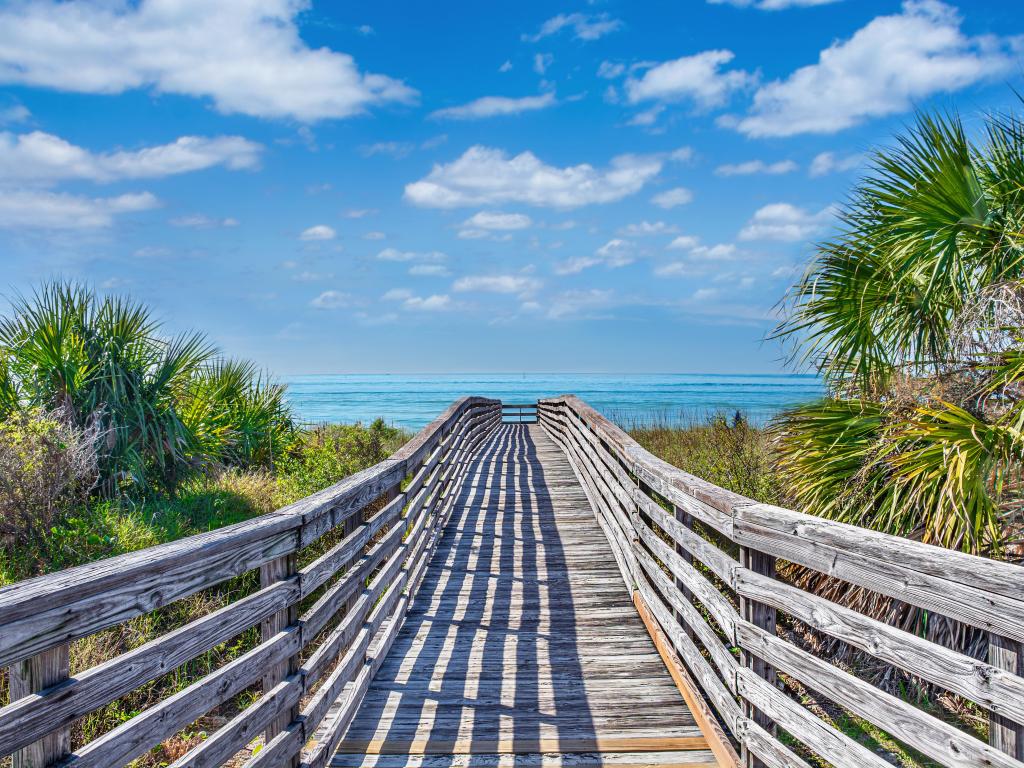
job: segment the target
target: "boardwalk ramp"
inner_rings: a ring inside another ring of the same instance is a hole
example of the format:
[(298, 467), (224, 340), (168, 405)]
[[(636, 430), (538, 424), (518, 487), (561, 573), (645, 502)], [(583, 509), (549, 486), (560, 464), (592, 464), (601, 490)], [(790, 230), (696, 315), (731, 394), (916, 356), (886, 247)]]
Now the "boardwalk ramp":
[[(581, 399), (568, 395), (516, 405), (473, 396), (459, 400), (388, 459), (273, 513), (202, 534), (0, 588), (0, 766), (20, 768), (109, 768), (136, 766), (262, 768), (644, 766), (779, 768), (889, 768), (893, 765), (1024, 768), (1024, 583), (1019, 565), (980, 558), (752, 501), (660, 461)], [(887, 612), (834, 602), (804, 588), (808, 575), (859, 590)], [(981, 653), (967, 656), (963, 644), (934, 641), (968, 636)], [(945, 707), (970, 714), (970, 723), (951, 720)]]

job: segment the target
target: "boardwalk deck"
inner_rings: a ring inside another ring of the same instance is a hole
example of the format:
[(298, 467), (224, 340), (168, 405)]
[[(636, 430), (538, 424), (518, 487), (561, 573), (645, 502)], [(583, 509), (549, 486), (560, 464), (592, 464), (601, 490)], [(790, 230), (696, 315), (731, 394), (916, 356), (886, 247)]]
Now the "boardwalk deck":
[(716, 764), (634, 607), (607, 542), (566, 456), (538, 425), (505, 424), (495, 430), (475, 458), (404, 625), (331, 762), (334, 767), (421, 765), (425, 766), (574, 765), (712, 766)]

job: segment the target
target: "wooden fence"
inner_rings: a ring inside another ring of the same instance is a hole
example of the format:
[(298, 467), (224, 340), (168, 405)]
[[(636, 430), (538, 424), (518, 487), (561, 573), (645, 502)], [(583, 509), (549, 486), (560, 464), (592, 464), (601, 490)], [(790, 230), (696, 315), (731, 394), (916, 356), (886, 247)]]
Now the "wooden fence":
[[(0, 710), (0, 757), (12, 755), (16, 768), (57, 765), (96, 768), (125, 765), (246, 689), (262, 683), (262, 696), (177, 760), (172, 768), (219, 766), (263, 733), (266, 743), (245, 765), (325, 767), (374, 673), (389, 648), (434, 547), (470, 455), (501, 418), (500, 402), (468, 397), (457, 402), (389, 459), (281, 510), (204, 534), (0, 588), (0, 667), (9, 666), (11, 702)], [(258, 569), (259, 588), (214, 611), (95, 667), (69, 676), (69, 644)], [(252, 648), (86, 744), (70, 749), (71, 724), (258, 625), (261, 640)]]
[[(539, 402), (539, 422), (567, 452), (608, 536), (625, 581), (634, 588), (640, 613), (651, 612), (686, 666), (680, 673), (695, 683), (743, 754), (736, 762), (780, 768), (806, 768), (808, 762), (796, 752), (814, 754), (839, 768), (891, 768), (891, 763), (841, 731), (781, 688), (783, 677), (872, 724), (941, 766), (1024, 768), (1024, 691), (1022, 642), (1024, 638), (1024, 572), (1018, 566), (975, 557), (762, 504), (724, 490), (657, 459), (577, 397), (567, 396)], [(989, 719), (988, 743), (777, 635), (780, 618), (784, 626), (802, 625), (975, 703)], [(940, 615), (990, 633), (988, 664), (795, 587), (780, 578), (780, 564), (797, 565), (925, 610), (932, 619)]]

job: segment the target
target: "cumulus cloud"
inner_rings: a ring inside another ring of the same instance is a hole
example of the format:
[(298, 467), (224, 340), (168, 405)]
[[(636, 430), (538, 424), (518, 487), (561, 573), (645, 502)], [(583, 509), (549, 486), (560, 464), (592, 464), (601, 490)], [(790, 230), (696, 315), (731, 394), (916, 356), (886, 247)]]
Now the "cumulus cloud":
[(797, 7), (811, 7), (832, 4), (841, 0), (708, 0), (709, 4), (726, 4), (741, 8), (750, 7), (762, 10), (771, 11), (782, 10)]
[(651, 198), (651, 202), (660, 207), (665, 209), (669, 209), (689, 203), (693, 200), (693, 193), (688, 189), (681, 187), (676, 187), (660, 193)]
[(618, 268), (629, 265), (635, 260), (632, 242), (619, 238), (613, 238), (600, 247), (590, 256), (581, 256), (568, 259), (555, 265), (556, 274), (563, 275), (576, 274), (594, 266), (604, 266), (608, 268)]
[(689, 250), (695, 247), (699, 244), (699, 238), (689, 235), (680, 235), (672, 240), (666, 247), (667, 249), (676, 250)]
[(463, 105), (441, 109), (431, 113), (430, 117), (437, 119), (469, 120), (486, 118), (496, 116), (519, 114), (523, 112), (539, 110), (554, 105), (556, 101), (555, 94), (550, 92), (539, 95), (515, 98), (499, 96), (490, 96), (482, 97)]
[(798, 166), (793, 160), (786, 160), (770, 163), (760, 160), (753, 160), (741, 163), (720, 165), (715, 170), (716, 175), (724, 176), (751, 175), (757, 174), (774, 175), (786, 174), (797, 170)]
[(614, 202), (637, 192), (663, 169), (665, 158), (657, 155), (622, 155), (612, 159), (607, 169), (600, 170), (587, 163), (562, 168), (546, 164), (529, 150), (511, 157), (503, 150), (478, 145), (468, 148), (462, 156), (448, 164), (436, 164), (424, 179), (408, 184), (405, 188), (405, 198), (422, 207), (451, 208), (476, 205), (490, 205), (514, 202), (567, 209), (590, 204)]
[(845, 172), (858, 167), (864, 160), (863, 155), (858, 154), (838, 155), (833, 152), (822, 152), (814, 157), (809, 168), (809, 176), (816, 177), (835, 172)]
[(239, 222), (235, 219), (231, 217), (221, 219), (208, 216), (204, 214), (188, 214), (171, 219), (169, 223), (173, 226), (194, 229), (230, 228), (238, 226)]
[(741, 240), (771, 240), (793, 242), (803, 240), (818, 234), (824, 229), (833, 214), (833, 209), (829, 207), (815, 213), (788, 203), (774, 203), (759, 208), (738, 235)]
[(328, 290), (323, 292), (311, 300), (310, 304), (315, 308), (329, 310), (337, 309), (345, 307), (350, 304), (351, 298), (349, 295), (335, 290)]
[(384, 141), (360, 146), (359, 151), (365, 157), (372, 157), (378, 155), (386, 155), (398, 159), (406, 157), (415, 149), (414, 145), (408, 142)]
[(628, 101), (633, 104), (652, 100), (666, 102), (691, 101), (700, 108), (709, 108), (723, 105), (732, 93), (754, 83), (755, 75), (741, 70), (722, 70), (724, 66), (733, 60), (735, 54), (728, 50), (720, 49), (707, 51), (658, 64), (649, 68), (638, 78), (630, 77), (625, 82), (625, 90)]
[(34, 189), (8, 190), (0, 188), (0, 228), (10, 229), (17, 228), (64, 230), (97, 229), (111, 226), (116, 215), (150, 210), (159, 206), (158, 198), (147, 192), (97, 198)]
[(530, 227), (532, 223), (530, 217), (524, 214), (512, 213), (506, 213), (498, 211), (480, 211), (462, 223), (464, 228), (474, 228), (488, 230), (520, 230)]
[(602, 61), (597, 71), (597, 76), (604, 79), (615, 79), (624, 74), (626, 68), (623, 63), (619, 63), (607, 61)]
[(403, 309), (414, 311), (440, 311), (450, 309), (452, 304), (450, 297), (446, 294), (433, 294), (429, 296), (419, 296), (406, 289), (391, 289), (381, 297), (385, 300), (399, 303)]
[(413, 276), (445, 277), (450, 275), (450, 270), (442, 264), (415, 264), (409, 268), (408, 273)]
[(851, 127), (869, 119), (910, 110), (916, 101), (936, 93), (956, 91), (979, 81), (1010, 73), (1016, 66), (1021, 40), (991, 36), (971, 37), (960, 31), (961, 19), (955, 9), (937, 0), (907, 0), (898, 14), (876, 17), (847, 40), (837, 41), (821, 52), (817, 63), (800, 68), (786, 78), (765, 84), (756, 93), (748, 114), (734, 123), (739, 131), (751, 137), (788, 136), (805, 133), (829, 134)]
[(31, 117), (31, 113), (25, 106), (18, 104), (4, 108), (0, 108), (0, 125), (7, 125), (25, 122)]
[(484, 275), (480, 276), (467, 276), (457, 279), (453, 285), (453, 290), (457, 292), (489, 292), (507, 294), (526, 294), (534, 292), (540, 289), (542, 282), (536, 278), (520, 275)]
[(316, 225), (308, 228), (300, 233), (299, 239), (303, 241), (325, 241), (335, 239), (336, 233), (334, 229), (327, 225)]
[(661, 235), (674, 233), (678, 231), (677, 227), (662, 221), (649, 222), (645, 220), (638, 223), (629, 224), (619, 229), (619, 234), (629, 237)]
[(569, 14), (559, 14), (549, 19), (543, 23), (537, 33), (530, 35), (523, 34), (523, 40), (530, 42), (536, 42), (542, 39), (556, 34), (564, 30), (572, 30), (574, 38), (585, 41), (596, 40), (619, 29), (622, 25), (621, 21), (610, 17), (607, 13), (593, 15), (576, 12)]
[(418, 93), (400, 81), (384, 75), (360, 72), (352, 56), (323, 47), (312, 49), (301, 39), (295, 18), (308, 4), (294, 0), (181, 0), (175, 3), (147, 0), (132, 4), (90, 0), (71, 2), (44, 1), (13, 4), (0, 11), (0, 82), (84, 93), (114, 94), (146, 87), (158, 92), (209, 98), (219, 111), (269, 118), (292, 118), (306, 122), (329, 118), (345, 118), (389, 102), (411, 103)]
[(121, 150), (103, 153), (95, 153), (71, 143), (57, 136), (39, 131), (17, 135), (10, 132), (0, 132), (0, 182), (53, 183), (63, 180), (84, 180), (106, 182), (129, 179), (156, 178), (201, 170), (216, 166), (222, 166), (231, 170), (258, 168), (262, 146), (238, 136), (205, 137), (184, 136), (171, 143), (134, 150)]
[(536, 53), (533, 59), (534, 63), (533, 68), (537, 74), (544, 75), (547, 70), (554, 62), (554, 56), (549, 53)]
[(425, 252), (403, 251), (393, 248), (387, 248), (377, 253), (377, 259), (382, 261), (405, 262), (422, 262), (435, 263), (447, 260), (447, 255), (442, 252), (437, 251)]

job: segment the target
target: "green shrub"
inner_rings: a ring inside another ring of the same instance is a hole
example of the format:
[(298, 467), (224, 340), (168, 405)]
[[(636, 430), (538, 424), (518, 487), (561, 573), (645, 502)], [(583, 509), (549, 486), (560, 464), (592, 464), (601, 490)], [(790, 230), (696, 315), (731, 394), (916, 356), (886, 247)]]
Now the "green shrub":
[(282, 458), (278, 466), (280, 484), (285, 495), (294, 498), (300, 498), (327, 487), (354, 473), (386, 459), (408, 439), (408, 435), (400, 429), (385, 424), (380, 418), (366, 427), (361, 424), (345, 425), (326, 425), (303, 432), (296, 439), (287, 455)]
[(96, 535), (79, 515), (90, 492), (98, 480), (97, 444), (100, 434), (94, 427), (82, 429), (71, 424), (66, 411), (27, 410), (10, 413), (0, 424), (0, 565), (12, 578), (27, 578), (43, 571), (62, 567), (73, 558), (78, 543), (87, 543)]

